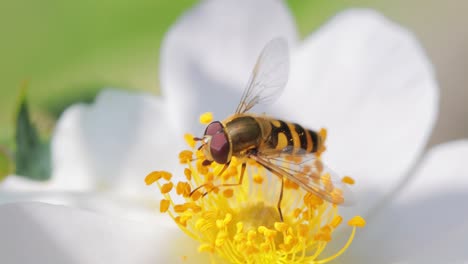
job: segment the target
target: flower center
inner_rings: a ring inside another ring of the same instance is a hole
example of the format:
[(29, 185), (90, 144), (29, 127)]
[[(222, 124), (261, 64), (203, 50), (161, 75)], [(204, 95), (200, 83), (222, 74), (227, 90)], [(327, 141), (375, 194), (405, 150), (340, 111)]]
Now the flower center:
[(246, 207), (241, 209), (238, 214), (236, 221), (244, 223), (244, 227), (248, 230), (253, 230), (260, 226), (264, 226), (268, 228), (273, 228), (275, 223), (280, 221), (277, 208), (272, 206), (267, 206), (262, 201), (249, 205)]
[[(199, 252), (209, 252), (214, 260), (223, 259), (233, 263), (324, 263), (335, 259), (347, 249), (354, 237), (356, 227), (363, 227), (366, 223), (360, 216), (355, 217), (347, 223), (353, 228), (348, 241), (336, 254), (324, 258), (322, 254), (326, 247), (331, 242), (333, 233), (343, 220), (338, 213), (338, 206), (330, 203), (311, 193), (305, 191), (293, 182), (268, 174), (265, 168), (251, 160), (240, 161), (233, 157), (228, 170), (223, 170), (223, 166), (215, 163), (205, 164), (203, 153), (194, 149), (195, 145), (192, 136), (186, 134), (185, 138), (192, 150), (182, 151), (179, 156), (180, 162), (186, 166), (183, 177), (172, 178), (172, 174), (164, 171), (156, 171), (149, 174), (145, 180), (148, 185), (155, 183), (164, 197), (160, 204), (160, 211), (169, 215), (187, 235), (200, 242)], [(282, 182), (284, 188), (281, 206), (282, 220), (279, 213), (278, 199)], [(244, 161), (248, 163), (242, 183), (238, 185)], [(342, 182), (353, 184), (354, 180), (347, 176)]]

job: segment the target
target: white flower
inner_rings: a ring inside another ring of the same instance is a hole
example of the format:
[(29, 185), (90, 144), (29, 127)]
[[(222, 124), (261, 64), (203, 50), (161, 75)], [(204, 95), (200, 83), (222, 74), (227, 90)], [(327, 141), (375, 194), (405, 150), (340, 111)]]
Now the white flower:
[[(467, 195), (468, 168), (464, 166), (468, 151), (468, 140), (440, 145), (422, 156), (423, 151), (436, 117), (438, 94), (431, 66), (412, 35), (371, 10), (351, 10), (338, 15), (313, 35), (299, 42), (291, 15), (280, 1), (254, 1), (205, 1), (187, 13), (172, 27), (163, 44), (161, 67), (162, 96), (155, 98), (148, 95), (132, 95), (124, 92), (104, 91), (93, 105), (77, 105), (68, 109), (59, 120), (53, 139), (54, 172), (52, 181), (46, 184), (30, 183), (11, 176), (2, 185), (0, 213), (0, 257), (3, 263), (148, 263), (202, 262), (195, 246), (165, 215), (159, 215), (148, 200), (157, 202), (156, 191), (145, 186), (143, 180), (147, 173), (155, 169), (175, 169), (182, 136), (184, 132), (202, 133), (203, 127), (196, 125), (197, 115), (211, 110), (221, 120), (234, 110), (260, 49), (273, 37), (284, 36), (292, 48), (291, 76), (288, 86), (276, 104), (265, 109), (271, 115), (298, 122), (309, 128), (327, 127), (329, 132), (327, 153), (324, 160), (337, 171), (345, 175), (352, 175), (357, 181), (354, 192), (358, 201), (356, 206), (342, 209), (345, 215), (363, 214), (369, 223), (358, 235), (348, 251), (338, 260), (347, 263), (460, 263), (468, 261), (467, 210), (463, 210)], [(21, 200), (33, 200), (64, 205), (53, 205)]]

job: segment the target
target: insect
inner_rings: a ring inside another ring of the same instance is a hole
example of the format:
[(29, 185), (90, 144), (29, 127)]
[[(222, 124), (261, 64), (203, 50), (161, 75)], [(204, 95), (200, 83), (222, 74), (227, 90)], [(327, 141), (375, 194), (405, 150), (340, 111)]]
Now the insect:
[[(204, 152), (206, 159), (203, 163), (207, 165), (213, 162), (224, 165), (219, 174), (220, 176), (229, 166), (233, 156), (242, 161), (241, 172), (238, 183), (222, 184), (215, 187), (242, 185), (248, 159), (253, 160), (281, 179), (281, 187), (277, 207), (280, 219), (283, 220), (281, 205), (285, 179), (292, 181), (308, 192), (316, 195), (334, 204), (342, 204), (344, 200), (344, 185), (335, 174), (331, 172), (324, 173), (327, 168), (319, 159), (319, 155), (324, 149), (325, 135), (305, 128), (301, 125), (276, 119), (265, 115), (257, 115), (247, 112), (259, 103), (270, 103), (275, 100), (282, 91), (287, 83), (289, 72), (289, 55), (287, 43), (284, 39), (278, 38), (270, 41), (263, 49), (256, 63), (247, 86), (243, 93), (239, 104), (234, 114), (223, 121), (213, 121), (206, 127), (203, 138), (194, 138), (201, 142), (200, 150)], [(192, 194), (205, 185), (201, 185), (192, 191)]]

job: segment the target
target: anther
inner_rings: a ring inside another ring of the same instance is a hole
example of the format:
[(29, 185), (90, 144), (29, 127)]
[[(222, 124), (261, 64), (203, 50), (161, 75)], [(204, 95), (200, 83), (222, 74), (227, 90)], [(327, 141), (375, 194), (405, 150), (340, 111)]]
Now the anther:
[(213, 120), (213, 114), (211, 112), (207, 112), (200, 115), (199, 120), (200, 123), (203, 124), (207, 125), (208, 124)]
[(354, 226), (362, 228), (363, 227), (366, 225), (366, 221), (360, 216), (356, 216), (354, 217), (350, 220), (348, 221), (348, 225), (350, 226)]

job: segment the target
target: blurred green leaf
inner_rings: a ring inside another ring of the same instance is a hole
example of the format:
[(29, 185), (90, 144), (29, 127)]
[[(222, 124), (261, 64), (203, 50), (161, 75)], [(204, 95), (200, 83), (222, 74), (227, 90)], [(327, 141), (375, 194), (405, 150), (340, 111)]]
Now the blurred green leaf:
[(12, 174), (13, 168), (14, 166), (12, 157), (9, 154), (6, 150), (0, 146), (0, 181), (4, 180), (11, 172)]
[(15, 155), (16, 161), (16, 174), (36, 180), (46, 180), (50, 178), (51, 172), (51, 156), (49, 143), (41, 142), (36, 128), (31, 121), (26, 98), (26, 89), (23, 90), (20, 96), (19, 105), (16, 120), (16, 151)]

